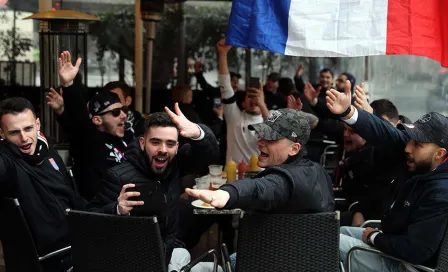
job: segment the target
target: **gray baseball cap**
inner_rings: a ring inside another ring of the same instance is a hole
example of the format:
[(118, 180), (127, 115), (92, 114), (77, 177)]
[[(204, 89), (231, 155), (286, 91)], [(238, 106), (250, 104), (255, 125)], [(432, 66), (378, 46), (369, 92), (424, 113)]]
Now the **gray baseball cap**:
[(282, 108), (284, 109), (271, 110), (270, 115), (265, 122), (248, 126), (249, 130), (255, 131), (260, 138), (268, 140), (279, 140), (285, 138), (303, 145), (308, 141), (311, 130), (307, 116), (302, 112), (297, 110)]

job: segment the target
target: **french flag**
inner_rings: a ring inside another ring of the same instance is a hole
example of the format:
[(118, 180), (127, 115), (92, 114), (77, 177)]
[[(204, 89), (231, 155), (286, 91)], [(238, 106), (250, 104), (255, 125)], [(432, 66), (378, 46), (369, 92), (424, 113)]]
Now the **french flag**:
[(233, 0), (226, 40), (228, 44), (239, 47), (259, 49), (292, 56), (327, 57), (346, 57), (380, 55), (407, 54), (425, 56), (439, 62), (444, 66), (448, 67), (448, 0)]

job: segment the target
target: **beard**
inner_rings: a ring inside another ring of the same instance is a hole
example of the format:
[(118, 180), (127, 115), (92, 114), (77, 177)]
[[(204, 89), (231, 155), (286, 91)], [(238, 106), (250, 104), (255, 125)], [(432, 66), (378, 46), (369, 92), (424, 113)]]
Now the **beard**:
[[(149, 158), (149, 162), (151, 167), (152, 172), (157, 175), (164, 175), (171, 165), (172, 161), (172, 160), (167, 153), (163, 154), (164, 153), (158, 153), (158, 154)], [(163, 160), (162, 162), (160, 161)]]
[(414, 159), (416, 158), (410, 158), (408, 154), (407, 157), (407, 161), (411, 163), (414, 163), (415, 167), (415, 169), (411, 170), (410, 168), (410, 172), (414, 174), (424, 174), (430, 172), (432, 169), (432, 163), (431, 159), (426, 159), (418, 162)]

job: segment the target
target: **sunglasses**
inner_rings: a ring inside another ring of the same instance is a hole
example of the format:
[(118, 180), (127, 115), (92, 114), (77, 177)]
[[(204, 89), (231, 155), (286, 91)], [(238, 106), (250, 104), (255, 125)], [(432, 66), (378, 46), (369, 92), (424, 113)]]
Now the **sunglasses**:
[(129, 111), (127, 106), (124, 106), (120, 108), (117, 108), (107, 111), (97, 114), (97, 115), (101, 116), (105, 115), (109, 113), (111, 113), (113, 117), (119, 117), (122, 111), (123, 111), (123, 113), (127, 114), (128, 112)]

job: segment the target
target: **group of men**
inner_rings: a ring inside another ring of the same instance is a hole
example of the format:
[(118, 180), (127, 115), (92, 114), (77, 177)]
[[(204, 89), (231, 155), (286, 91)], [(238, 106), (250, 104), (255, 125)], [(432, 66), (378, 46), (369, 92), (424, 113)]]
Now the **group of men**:
[[(145, 205), (142, 201), (131, 199), (140, 195), (131, 189), (141, 185), (151, 185), (164, 196), (151, 213), (166, 219), (159, 221), (170, 271), (178, 271), (184, 263), (179, 263), (176, 247), (182, 247), (176, 236), (178, 229), (178, 201), (184, 191), (180, 179), (192, 170), (203, 171), (210, 164), (219, 160), (219, 148), (216, 138), (207, 126), (194, 123), (187, 119), (176, 104), (173, 111), (165, 107), (165, 112), (152, 113), (144, 122), (141, 132), (135, 132), (135, 127), (126, 125), (129, 101), (121, 86), (113, 86), (107, 91), (94, 95), (86, 108), (79, 87), (72, 84), (81, 63), (79, 58), (74, 66), (69, 52), (63, 52), (59, 60), (59, 74), (62, 86), (59, 92), (52, 90), (48, 97), (48, 103), (58, 115), (58, 120), (69, 138), (74, 159), (76, 184), (80, 187), (81, 197), (52, 141), (40, 132), (40, 122), (31, 103), (23, 98), (10, 98), (0, 102), (0, 195), (18, 198), (35, 239), (39, 253), (44, 254), (68, 245), (67, 236), (68, 229), (65, 213), (66, 208), (100, 212), (118, 215), (133, 215), (135, 207)], [(397, 178), (397, 191), (389, 210), (382, 219), (382, 229), (341, 227), (340, 259), (346, 265), (348, 251), (352, 246), (361, 245), (375, 247), (386, 253), (411, 263), (433, 265), (447, 226), (448, 212), (447, 158), (448, 138), (448, 118), (437, 113), (429, 113), (413, 124), (406, 124), (395, 127), (355, 103), (356, 107), (352, 105), (352, 83), (346, 74), (340, 90), (328, 89), (325, 93), (325, 103), (328, 110), (369, 143), (393, 158), (401, 172)], [(334, 211), (335, 205), (331, 178), (322, 166), (305, 158), (301, 152), (310, 137), (311, 124), (309, 115), (294, 109), (278, 109), (267, 112), (264, 104), (248, 93), (244, 102), (246, 110), (241, 112), (236, 105), (226, 59), (230, 47), (223, 42), (217, 46), (220, 58), (220, 81), (226, 121), (242, 131), (229, 130), (227, 136), (244, 145), (245, 137), (257, 137), (255, 151), (259, 154), (258, 166), (266, 169), (253, 178), (243, 179), (224, 185), (217, 191), (185, 189), (186, 193), (219, 209), (240, 209), (276, 213), (313, 213)], [(353, 258), (354, 271), (405, 271), (400, 262), (360, 253)], [(70, 255), (47, 263), (48, 271), (64, 271), (70, 267)], [(185, 138), (185, 144), (179, 145), (180, 137)], [(261, 117), (252, 122), (252, 116)], [(231, 115), (240, 115), (232, 120)]]

